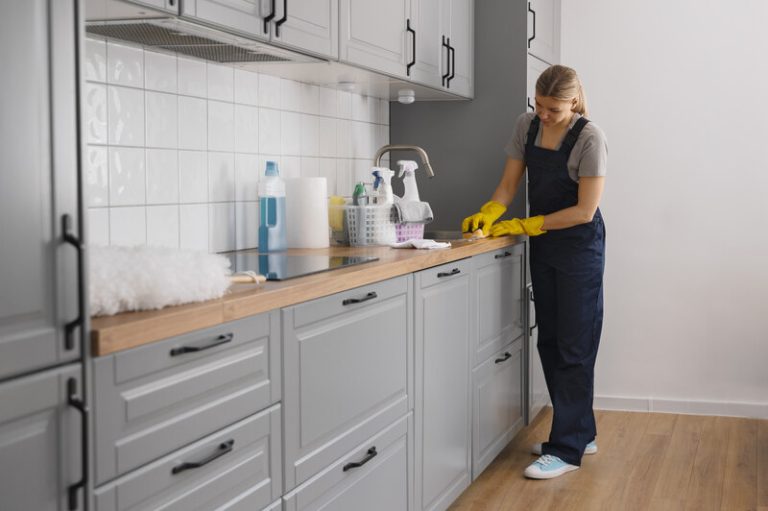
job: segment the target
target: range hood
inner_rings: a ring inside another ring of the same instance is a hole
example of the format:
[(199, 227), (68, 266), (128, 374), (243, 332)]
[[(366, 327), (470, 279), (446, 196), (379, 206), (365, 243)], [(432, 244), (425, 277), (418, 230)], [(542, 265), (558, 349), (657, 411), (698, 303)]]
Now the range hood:
[[(114, 0), (89, 0), (86, 6), (86, 32), (91, 35), (143, 45), (147, 49), (164, 50), (219, 63), (243, 64), (252, 63), (315, 63), (324, 61), (316, 58), (236, 35), (201, 24), (147, 9), (138, 9)], [(107, 12), (112, 16), (101, 16)]]

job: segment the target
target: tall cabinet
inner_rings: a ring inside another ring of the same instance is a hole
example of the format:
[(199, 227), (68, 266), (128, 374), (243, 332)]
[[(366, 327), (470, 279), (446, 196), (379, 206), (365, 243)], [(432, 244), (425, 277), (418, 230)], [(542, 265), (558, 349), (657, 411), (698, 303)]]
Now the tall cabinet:
[(5, 511), (83, 509), (83, 430), (85, 423), (81, 353), (84, 312), (79, 297), (80, 243), (76, 236), (80, 229), (78, 189), (77, 40), (76, 0), (33, 0), (0, 3), (0, 60), (4, 71), (0, 77), (0, 145), (4, 159), (0, 180), (0, 356), (0, 506)]

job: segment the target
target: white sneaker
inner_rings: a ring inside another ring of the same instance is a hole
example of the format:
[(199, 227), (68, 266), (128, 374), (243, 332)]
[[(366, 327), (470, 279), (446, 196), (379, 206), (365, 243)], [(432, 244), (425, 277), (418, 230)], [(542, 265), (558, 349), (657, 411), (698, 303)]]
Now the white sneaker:
[(548, 479), (557, 477), (571, 471), (577, 470), (579, 467), (565, 462), (558, 457), (550, 455), (543, 455), (525, 469), (524, 474), (526, 477), (536, 479)]
[[(594, 440), (587, 444), (585, 448), (584, 455), (590, 455), (595, 454), (599, 451), (595, 441)], [(542, 443), (534, 443), (531, 447), (531, 453), (538, 456), (542, 456)]]

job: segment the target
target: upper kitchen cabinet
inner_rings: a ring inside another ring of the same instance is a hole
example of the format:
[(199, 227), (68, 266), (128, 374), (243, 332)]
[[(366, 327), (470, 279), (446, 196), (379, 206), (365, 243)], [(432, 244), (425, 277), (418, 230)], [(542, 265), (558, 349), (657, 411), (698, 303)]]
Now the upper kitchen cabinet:
[[(0, 112), (0, 149), (3, 155), (3, 166), (0, 175), (0, 262), (0, 379), (78, 358), (80, 349), (78, 336), (81, 317), (78, 301), (78, 252), (82, 243), (75, 237), (78, 230), (78, 156), (76, 28), (75, 2), (36, 0), (0, 3), (0, 59), (4, 71), (0, 76)], [(84, 90), (85, 101), (92, 91)], [(100, 131), (105, 126), (92, 126)]]
[(527, 88), (526, 107), (527, 111), (534, 112), (535, 110), (535, 103), (536, 81), (541, 74), (550, 65), (529, 54), (527, 57)]
[(264, 40), (269, 40), (269, 21), (275, 18), (274, 0), (271, 5), (269, 0), (184, 0), (181, 7), (181, 16), (195, 19), (204, 23), (210, 24), (242, 35), (249, 38)]
[(148, 7), (157, 10), (163, 11), (174, 14), (179, 14), (179, 6), (182, 0), (122, 0), (124, 1), (142, 7)]
[(559, 47), (560, 43), (559, 35), (560, 31), (560, 0), (528, 0), (528, 52), (547, 63), (554, 64), (559, 63), (560, 53)]
[(337, 59), (339, 54), (338, 35), (339, 5), (337, 0), (281, 0), (277, 0), (275, 14), (271, 21), (271, 41), (276, 44), (330, 58)]
[(384, 2), (380, 0), (340, 0), (340, 42), (339, 59), (345, 62), (398, 77), (407, 78), (407, 64), (411, 58), (414, 45), (413, 32), (408, 30), (411, 0), (391, 0)]
[(441, 78), (442, 85), (451, 92), (467, 97), (473, 97), (474, 31), (474, 0), (444, 0), (441, 14), (443, 31), (441, 35), (442, 55), (441, 63), (443, 64)]
[(448, 8), (446, 0), (411, 0), (410, 17), (407, 23), (412, 32), (412, 47), (409, 51), (409, 59), (406, 73), (409, 79), (433, 87), (442, 87), (441, 73), (445, 65), (444, 46), (440, 41), (443, 36), (442, 19), (442, 10)]

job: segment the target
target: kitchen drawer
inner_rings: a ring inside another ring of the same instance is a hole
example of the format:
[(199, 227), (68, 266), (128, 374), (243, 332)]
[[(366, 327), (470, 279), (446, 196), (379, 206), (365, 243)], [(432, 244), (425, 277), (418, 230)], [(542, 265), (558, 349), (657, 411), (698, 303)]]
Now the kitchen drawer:
[(471, 259), (462, 259), (438, 266), (426, 269), (418, 272), (420, 285), (419, 288), (424, 289), (436, 284), (460, 277), (461, 276), (470, 274), (472, 267)]
[[(285, 511), (305, 511), (325, 509), (332, 509), (336, 511), (406, 511), (413, 509), (409, 476), (412, 472), (409, 451), (412, 416), (409, 414), (345, 454), (321, 472), (290, 493), (284, 496)], [(349, 466), (363, 462), (361, 466)]]
[(524, 243), (519, 244), (473, 257), (472, 302), (476, 305), (472, 320), (473, 336), (475, 340), (473, 367), (487, 359), (506, 345), (523, 334), (523, 275)]
[[(285, 489), (291, 490), (333, 462), (345, 453), (412, 409), (412, 333), (412, 314), (411, 275), (401, 277), (292, 307), (283, 310), (283, 327), (285, 443)], [(365, 302), (343, 306), (343, 300), (364, 295), (375, 292), (377, 297)], [(320, 316), (315, 309), (324, 311), (327, 316)]]
[(98, 488), (94, 491), (96, 511), (126, 511), (162, 509), (166, 511), (244, 510), (254, 511), (274, 508), (270, 506), (281, 494), (280, 404), (270, 408), (239, 422)]
[(292, 313), (292, 325), (296, 328), (354, 310), (383, 302), (392, 297), (407, 293), (410, 276), (404, 276), (382, 281), (307, 302), (291, 307)]
[(274, 311), (111, 355), (94, 359), (93, 391), (95, 426), (95, 480), (100, 484), (136, 468), (264, 408), (280, 400), (280, 336), (279, 313)]
[(477, 478), (480, 474), (506, 446), (523, 426), (523, 339), (518, 339), (494, 354), (475, 369), (472, 376), (473, 392), (473, 471), (473, 480)]

